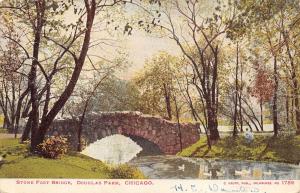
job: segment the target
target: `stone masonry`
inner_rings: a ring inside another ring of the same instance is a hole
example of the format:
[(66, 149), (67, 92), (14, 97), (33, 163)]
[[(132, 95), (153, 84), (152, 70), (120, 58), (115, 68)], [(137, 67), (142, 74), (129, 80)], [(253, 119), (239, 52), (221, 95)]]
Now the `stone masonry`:
[[(180, 151), (180, 132), (181, 136), (182, 148), (185, 148), (199, 140), (198, 125), (190, 123), (184, 123), (180, 124), (180, 131), (177, 123), (173, 122), (157, 117), (143, 114), (139, 112), (105, 112), (101, 113), (92, 113), (86, 116), (83, 125), (82, 136), (88, 144), (92, 143), (102, 138), (115, 134), (122, 134), (126, 136), (134, 136), (141, 137), (157, 145), (164, 154), (175, 154)], [(74, 146), (77, 142), (77, 135), (79, 118), (70, 118), (66, 119), (55, 120), (50, 129), (48, 135), (58, 134), (59, 135), (66, 135)]]

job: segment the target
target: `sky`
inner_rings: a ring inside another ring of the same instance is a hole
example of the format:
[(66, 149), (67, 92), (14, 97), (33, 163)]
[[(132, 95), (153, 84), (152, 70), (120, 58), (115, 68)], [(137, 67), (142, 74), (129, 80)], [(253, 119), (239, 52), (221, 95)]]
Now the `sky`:
[[(123, 79), (129, 79), (133, 77), (135, 73), (143, 68), (145, 61), (160, 51), (166, 51), (172, 54), (176, 55), (180, 53), (179, 47), (176, 45), (175, 41), (167, 37), (161, 38), (155, 37), (151, 37), (144, 32), (137, 29), (134, 29), (131, 36), (126, 37), (124, 41), (120, 42), (121, 45), (128, 54), (128, 58), (130, 65), (127, 69), (123, 71), (118, 73), (118, 76)], [(96, 54), (106, 52), (107, 55), (112, 56), (111, 54), (115, 55), (115, 48), (109, 48), (105, 47), (104, 50), (97, 48), (99, 50), (92, 50), (91, 52)], [(67, 15), (65, 19), (67, 23), (75, 19), (72, 13), (72, 15)], [(93, 36), (106, 38), (108, 34), (95, 33)], [(136, 10), (132, 7), (130, 7), (131, 11), (128, 13), (132, 13)]]
[[(156, 33), (149, 34), (135, 26), (132, 31), (132, 35), (123, 34), (123, 27), (127, 22), (131, 23), (131, 19), (136, 22), (138, 17), (138, 9), (134, 6), (128, 4), (125, 8), (120, 15), (117, 13), (111, 17), (117, 22), (112, 25), (120, 25), (119, 27), (120, 31), (117, 36), (114, 32), (105, 34), (105, 32), (99, 33), (97, 32), (92, 35), (95, 37), (102, 37), (115, 38), (120, 42), (116, 45), (122, 47), (121, 50), (127, 52), (128, 56), (129, 67), (123, 71), (116, 73), (119, 78), (127, 80), (132, 78), (137, 72), (143, 69), (146, 60), (149, 59), (159, 52), (161, 51), (165, 51), (173, 55), (179, 55), (181, 52), (176, 42), (168, 37), (159, 37), (159, 34), (153, 35)], [(116, 51), (116, 47), (110, 47), (110, 48), (106, 46), (103, 50), (96, 50), (90, 51), (96, 53), (103, 52), (107, 52), (105, 56), (109, 58), (113, 56), (117, 56)], [(102, 18), (98, 18), (94, 21), (99, 21), (109, 19), (103, 15)], [(101, 26), (98, 28), (101, 29)]]
[[(181, 54), (180, 49), (174, 40), (167, 37), (158, 37), (150, 36), (146, 33), (138, 29), (134, 29), (132, 32), (132, 35), (122, 35), (122, 38), (112, 41), (113, 46), (101, 45), (93, 48), (88, 51), (92, 55), (99, 55), (106, 59), (113, 60), (114, 57), (119, 58), (118, 50), (119, 51), (125, 52), (129, 64), (127, 68), (123, 70), (116, 73), (119, 78), (127, 80), (131, 79), (137, 72), (142, 70), (147, 59), (151, 59), (155, 55), (161, 51), (165, 51), (173, 55), (177, 55)], [(96, 33), (98, 32), (92, 34), (92, 41), (94, 41), (98, 38), (111, 38), (105, 33)], [(97, 57), (93, 57), (94, 61), (92, 62), (97, 62)]]
[(144, 65), (146, 60), (150, 58), (154, 55), (160, 51), (166, 51), (171, 54), (174, 55), (178, 55), (180, 52), (179, 48), (175, 42), (175, 41), (167, 37), (162, 38), (152, 37), (151, 37), (146, 34), (145, 33), (136, 31), (127, 41), (127, 46), (129, 55), (129, 59), (132, 64), (127, 70), (122, 73), (124, 74), (120, 74), (122, 78), (126, 79), (130, 79), (137, 72), (142, 69)]
[[(146, 60), (151, 58), (152, 56), (161, 51), (165, 51), (173, 55), (180, 55), (180, 49), (174, 40), (173, 40), (168, 37), (159, 38), (157, 37), (151, 37), (146, 33), (137, 29), (134, 29), (131, 36), (124, 38), (127, 39), (119, 43), (124, 49), (128, 54), (128, 60), (131, 65), (125, 70), (117, 74), (120, 78), (125, 79), (129, 79), (133, 77), (135, 73), (143, 69)], [(89, 51), (95, 55), (100, 54), (107, 52), (105, 55), (109, 57), (116, 55), (116, 52), (113, 47), (111, 48), (104, 47), (103, 49), (99, 48)], [(105, 38), (110, 36), (106, 34), (97, 33), (97, 32), (92, 35), (97, 38), (101, 37)], [(130, 15), (136, 12), (136, 8), (130, 7), (126, 10), (130, 10), (126, 14)], [(70, 21), (75, 19), (71, 11), (71, 15), (66, 15), (66, 22)]]
[[(160, 51), (165, 51), (173, 55), (182, 55), (180, 48), (174, 40), (167, 37), (160, 38), (158, 37), (150, 37), (149, 34), (137, 30), (133, 31), (133, 35), (128, 38), (127, 43), (127, 48), (129, 52), (129, 59), (132, 63), (132, 66), (122, 73), (120, 74), (121, 78), (128, 79), (132, 78), (136, 72), (142, 69), (147, 59), (151, 59), (151, 57)], [(202, 7), (201, 11), (204, 16), (211, 15), (213, 9), (214, 10), (214, 0), (204, 0), (201, 5)], [(127, 14), (134, 14), (139, 9), (134, 6), (127, 5), (127, 10), (128, 10)], [(176, 13), (173, 12), (172, 14), (175, 19)], [(164, 15), (159, 19), (164, 21)], [(180, 23), (177, 27), (181, 28)], [(180, 29), (183, 31), (180, 33), (183, 33), (184, 29)], [(186, 1), (181, 1), (184, 2)]]

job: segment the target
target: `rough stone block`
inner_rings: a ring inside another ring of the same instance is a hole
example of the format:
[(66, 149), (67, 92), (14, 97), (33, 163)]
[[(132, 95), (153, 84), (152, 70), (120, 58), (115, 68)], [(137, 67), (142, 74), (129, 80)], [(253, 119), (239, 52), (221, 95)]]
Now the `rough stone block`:
[[(83, 125), (83, 131), (90, 143), (107, 136), (119, 133), (119, 134), (139, 136), (147, 139), (157, 144), (165, 154), (176, 154), (180, 149), (178, 128), (178, 124), (155, 116), (148, 115), (144, 115), (138, 112), (104, 112), (102, 113), (94, 113), (87, 115)], [(64, 135), (71, 131), (71, 136), (75, 136), (74, 140), (75, 140), (79, 117), (74, 119), (68, 118), (70, 119), (55, 120), (52, 125), (49, 134), (54, 131), (57, 131)], [(198, 129), (199, 125), (195, 124), (190, 123), (186, 124), (180, 124), (182, 135), (182, 142), (185, 147), (194, 143), (199, 139)]]

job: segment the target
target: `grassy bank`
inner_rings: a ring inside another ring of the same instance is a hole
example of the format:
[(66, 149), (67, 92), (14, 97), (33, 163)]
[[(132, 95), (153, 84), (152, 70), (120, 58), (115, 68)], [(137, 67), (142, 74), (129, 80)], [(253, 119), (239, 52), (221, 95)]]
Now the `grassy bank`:
[(52, 160), (54, 159), (46, 159), (41, 157), (35, 156), (30, 156), (28, 153), (27, 146), (23, 144), (19, 144), (17, 139), (0, 139), (0, 155), (4, 157), (4, 161), (0, 165), (0, 178), (85, 178), (83, 179), (93, 178), (144, 178), (143, 174), (135, 168), (130, 167), (126, 165), (116, 166), (111, 166), (99, 161), (77, 153), (73, 153), (66, 155), (60, 159)]
[(185, 149), (177, 155), (188, 157), (210, 158), (229, 159), (249, 160), (264, 161), (269, 161), (290, 163), (297, 164), (300, 162), (300, 136), (292, 137), (283, 137), (277, 138), (262, 136), (255, 136), (254, 141), (249, 145), (241, 135), (235, 139), (231, 137), (226, 137), (218, 141), (210, 150), (206, 144), (206, 138), (202, 137), (198, 142)]

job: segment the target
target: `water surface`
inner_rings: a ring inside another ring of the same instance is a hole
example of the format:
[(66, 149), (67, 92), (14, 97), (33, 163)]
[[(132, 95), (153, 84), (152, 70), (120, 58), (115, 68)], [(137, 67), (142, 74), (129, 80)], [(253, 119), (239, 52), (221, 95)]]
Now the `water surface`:
[(176, 156), (158, 155), (146, 156), (142, 156), (142, 148), (134, 141), (130, 138), (122, 135), (117, 134), (117, 135), (108, 136), (89, 145), (82, 153), (89, 156), (107, 163), (118, 164), (127, 163), (140, 169), (148, 178), (157, 179), (250, 179), (258, 180), (263, 179), (267, 180), (286, 179), (300, 179), (300, 166), (282, 163), (261, 162), (253, 161), (221, 160), (207, 160), (199, 158), (188, 158)]
[(230, 179), (267, 180), (300, 179), (300, 166), (282, 163), (249, 161), (227, 160), (207, 160), (199, 158), (189, 158), (174, 156), (146, 156), (135, 158), (128, 163), (142, 170), (145, 175), (149, 178), (156, 179)]

